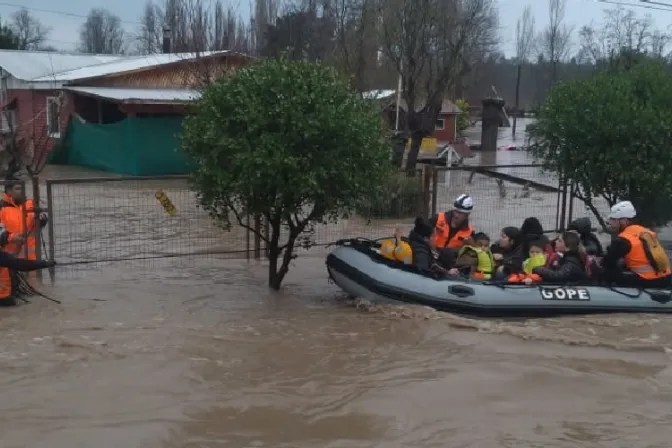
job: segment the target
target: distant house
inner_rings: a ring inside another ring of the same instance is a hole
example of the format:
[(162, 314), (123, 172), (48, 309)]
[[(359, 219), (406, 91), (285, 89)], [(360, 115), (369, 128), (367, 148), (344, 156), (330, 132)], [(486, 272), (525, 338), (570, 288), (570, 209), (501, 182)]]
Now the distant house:
[[(455, 142), (457, 137), (457, 118), (462, 112), (451, 100), (445, 99), (442, 104), (442, 108), (437, 118), (435, 129), (433, 136), (438, 142), (446, 144)], [(396, 91), (392, 90), (379, 90), (364, 92), (364, 97), (372, 99), (380, 102), (384, 119), (389, 125), (391, 129), (395, 129), (397, 112), (396, 111)], [(403, 129), (405, 123), (407, 107), (405, 101), (401, 98), (399, 106), (399, 126)]]
[(25, 151), (33, 154), (33, 166), (43, 165), (54, 148), (58, 148), (58, 158), (61, 163), (80, 165), (128, 175), (179, 174), (188, 170), (184, 155), (179, 147), (178, 136), (183, 116), (188, 111), (189, 103), (199, 95), (194, 87), (202, 77), (213, 78), (248, 63), (250, 58), (241, 54), (225, 51), (199, 53), (169, 53), (135, 57), (0, 50), (0, 96), (2, 111), (0, 130), (5, 142), (11, 134), (17, 135), (25, 144)]

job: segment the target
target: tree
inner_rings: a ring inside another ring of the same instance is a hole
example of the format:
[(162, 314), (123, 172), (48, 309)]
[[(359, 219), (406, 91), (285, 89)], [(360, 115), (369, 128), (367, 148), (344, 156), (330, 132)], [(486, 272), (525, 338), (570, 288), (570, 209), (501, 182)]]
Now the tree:
[(19, 40), (13, 29), (9, 26), (2, 22), (0, 18), (0, 49), (19, 50)]
[(524, 10), (522, 16), (518, 19), (516, 27), (516, 51), (517, 69), (515, 93), (515, 104), (516, 114), (513, 118), (512, 134), (515, 138), (517, 123), (517, 117), (520, 106), (520, 85), (522, 74), (522, 68), (529, 58), (534, 45), (535, 25), (534, 17), (532, 15), (531, 7), (527, 6)]
[(410, 172), (414, 172), (422, 139), (433, 134), (436, 121), (446, 94), (456, 85), (457, 80), (471, 71), (473, 64), (471, 57), (485, 53), (485, 47), (493, 44), (492, 33), (496, 34), (498, 16), (492, 0), (387, 0), (379, 2), (379, 13), (382, 32), (382, 45), (385, 55), (402, 79), (402, 94), (407, 114), (406, 127), (412, 140), (406, 167)]
[(80, 30), (80, 48), (83, 53), (106, 54), (118, 54), (123, 53), (125, 41), (125, 34), (119, 17), (104, 9), (100, 8), (94, 8), (89, 13)]
[(561, 62), (567, 59), (571, 44), (572, 28), (565, 25), (564, 22), (566, 6), (566, 0), (548, 0), (549, 10), (549, 25), (542, 34), (541, 39), (543, 52), (549, 63), (550, 71), (550, 86), (554, 85), (558, 79), (558, 67)]
[(41, 49), (42, 44), (44, 43), (50, 31), (50, 29), (42, 24), (39, 20), (32, 16), (26, 8), (22, 8), (13, 15), (11, 26), (18, 39), (19, 50), (36, 50)]
[(364, 201), (381, 188), (390, 174), (389, 153), (386, 138), (381, 128), (380, 113), (371, 102), (362, 99), (334, 69), (315, 63), (282, 59), (268, 59), (224, 77), (206, 87), (200, 100), (196, 102), (194, 114), (186, 118), (182, 133), (182, 145), (194, 161), (196, 168), (192, 178), (199, 202), (216, 219), (228, 227), (231, 217), (240, 225), (256, 233), (260, 231), (246, 223), (246, 216), (262, 216), (269, 225), (270, 234), (257, 233), (267, 245), (269, 254), (269, 287), (279, 289), (294, 256), (294, 247), (300, 235), (312, 225), (337, 218)]
[(545, 105), (541, 108), (532, 137), (532, 153), (543, 162), (547, 169), (562, 175), (575, 186), (576, 194), (593, 212), (597, 219), (604, 227), (605, 223), (594, 202), (596, 198), (603, 197), (610, 206), (621, 200), (631, 200), (637, 208), (643, 225), (653, 226), (667, 224), (672, 218), (672, 159), (666, 144), (672, 137), (672, 79), (668, 68), (661, 61), (648, 61), (627, 71), (615, 72), (605, 70), (589, 79), (563, 83), (553, 88)]
[(138, 46), (138, 51), (142, 54), (162, 53), (163, 41), (164, 15), (162, 8), (150, 0), (145, 5), (136, 38)]
[(460, 109), (461, 113), (457, 116), (456, 129), (458, 133), (460, 133), (467, 129), (471, 124), (469, 110), (469, 106), (468, 102), (463, 99), (459, 99), (455, 101), (456, 106)]
[(327, 17), (319, 17), (314, 9), (309, 9), (305, 11), (291, 11), (278, 18), (275, 25), (268, 25), (265, 39), (266, 45), (262, 52), (263, 56), (274, 57), (286, 54), (293, 59), (306, 59), (312, 61), (322, 60), (331, 52), (333, 41), (334, 27), (332, 21)]

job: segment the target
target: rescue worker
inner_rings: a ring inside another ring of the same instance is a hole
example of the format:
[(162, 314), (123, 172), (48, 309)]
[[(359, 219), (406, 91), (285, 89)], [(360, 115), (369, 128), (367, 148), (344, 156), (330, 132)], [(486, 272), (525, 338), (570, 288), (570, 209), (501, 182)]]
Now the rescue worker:
[(430, 220), (430, 224), (434, 229), (434, 235), (432, 243), (433, 248), (437, 251), (439, 263), (442, 267), (449, 269), (454, 266), (460, 248), (466, 245), (474, 246), (475, 242), (473, 238), (475, 232), (469, 222), (469, 216), (473, 210), (473, 202), (471, 197), (466, 194), (461, 194), (454, 202), (452, 210), (438, 214)]
[(41, 212), (37, 217), (33, 201), (25, 196), (23, 183), (15, 179), (10, 179), (5, 185), (5, 191), (0, 201), (0, 221), (5, 227), (9, 235), (9, 240), (4, 250), (20, 258), (27, 258), (31, 260), (36, 260), (36, 235), (47, 223), (47, 215)]
[[(16, 306), (16, 299), (18, 283), (15, 275), (12, 271), (28, 272), (52, 267), (57, 264), (53, 261), (31, 260), (18, 258), (11, 254), (5, 251), (0, 251), (0, 307)], [(9, 240), (9, 233), (0, 225), (0, 247), (6, 246)]]
[[(671, 284), (672, 272), (670, 265), (670, 260), (664, 248), (653, 231), (632, 222), (636, 215), (636, 211), (631, 201), (622, 201), (613, 206), (608, 217), (610, 226), (616, 235), (608, 249), (602, 261), (605, 280), (621, 285), (637, 287), (667, 287)], [(625, 271), (619, 266), (621, 259), (624, 263)]]

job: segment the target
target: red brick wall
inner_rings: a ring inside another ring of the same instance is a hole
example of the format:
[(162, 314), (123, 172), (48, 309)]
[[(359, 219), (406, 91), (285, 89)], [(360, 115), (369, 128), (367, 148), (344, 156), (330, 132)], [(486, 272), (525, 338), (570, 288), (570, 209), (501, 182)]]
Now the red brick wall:
[[(61, 91), (31, 90), (8, 90), (8, 100), (17, 99), (17, 104), (16, 113), (17, 121), (15, 128), (21, 137), (27, 142), (32, 142), (33, 152), (33, 160), (37, 163), (52, 149), (57, 140), (48, 136), (46, 126), (47, 122), (46, 109), (46, 99), (49, 97), (58, 96)], [(60, 113), (61, 129), (61, 135), (64, 135), (67, 122), (67, 118), (72, 107), (71, 103), (65, 94), (62, 100), (62, 105)]]
[(439, 130), (435, 130), (434, 137), (440, 142), (445, 142), (449, 143), (454, 141), (456, 137), (455, 127), (456, 123), (456, 115), (439, 114), (438, 119), (444, 120), (444, 129)]

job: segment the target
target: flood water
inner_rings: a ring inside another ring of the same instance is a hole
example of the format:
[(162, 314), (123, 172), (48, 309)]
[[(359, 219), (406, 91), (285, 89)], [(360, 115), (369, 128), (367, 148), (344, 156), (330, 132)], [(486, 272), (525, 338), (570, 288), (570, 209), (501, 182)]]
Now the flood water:
[[(296, 260), (281, 293), (267, 291), (265, 263), (209, 256), (87, 264), (58, 268), (53, 283), (46, 274), (41, 291), (65, 301), (59, 306), (38, 297), (13, 310), (0, 310), (0, 359), (2, 363), (0, 419), (1, 448), (149, 447), (220, 448), (307, 448), (582, 447), (649, 448), (669, 446), (672, 420), (672, 319), (662, 316), (611, 316), (510, 321), (472, 319), (412, 306), (377, 307), (362, 301), (349, 302), (327, 279), (323, 253), (304, 253)], [(179, 235), (167, 220), (155, 222), (148, 254), (162, 243), (169, 247)], [(79, 241), (93, 240), (104, 232), (88, 223), (76, 228)], [(107, 225), (104, 241), (128, 238), (130, 227)], [(85, 207), (87, 220), (120, 218), (105, 208), (100, 219)], [(76, 207), (68, 211), (77, 222)]]

